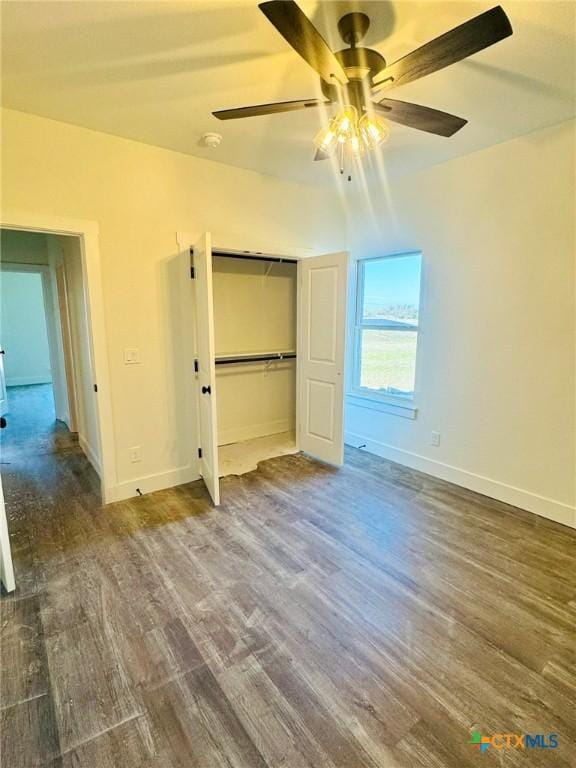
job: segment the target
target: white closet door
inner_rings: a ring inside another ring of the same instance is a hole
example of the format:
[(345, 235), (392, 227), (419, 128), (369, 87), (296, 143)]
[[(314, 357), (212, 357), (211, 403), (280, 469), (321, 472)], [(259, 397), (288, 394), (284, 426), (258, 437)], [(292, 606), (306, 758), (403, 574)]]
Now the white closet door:
[(219, 505), (219, 484), (218, 461), (215, 359), (211, 238), (209, 233), (205, 233), (193, 247), (193, 254), (196, 324), (196, 356), (198, 363), (198, 371), (197, 382), (198, 386), (200, 443), (201, 454), (199, 465), (199, 471), (215, 505)]
[(7, 592), (12, 592), (15, 588), (15, 583), (7, 521), (4, 500), (1, 478), (0, 475), (0, 578)]
[(348, 266), (348, 253), (336, 253), (301, 260), (298, 264), (300, 278), (298, 370), (299, 403), (298, 408), (298, 420), (299, 448), (317, 458), (335, 465), (343, 464), (344, 440), (344, 379)]

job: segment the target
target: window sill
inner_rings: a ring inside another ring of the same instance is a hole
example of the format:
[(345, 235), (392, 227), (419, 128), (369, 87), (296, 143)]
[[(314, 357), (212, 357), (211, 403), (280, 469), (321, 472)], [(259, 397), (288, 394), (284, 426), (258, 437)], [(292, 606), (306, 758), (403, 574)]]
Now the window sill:
[(410, 401), (402, 401), (400, 398), (388, 399), (363, 393), (354, 392), (347, 394), (346, 399), (347, 404), (405, 418), (411, 420), (415, 420), (419, 409)]

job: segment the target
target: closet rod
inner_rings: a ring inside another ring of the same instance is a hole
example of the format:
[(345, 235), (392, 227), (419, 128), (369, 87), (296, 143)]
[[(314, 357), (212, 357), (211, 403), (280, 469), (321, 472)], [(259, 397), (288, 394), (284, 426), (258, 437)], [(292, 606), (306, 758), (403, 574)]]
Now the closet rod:
[(237, 357), (231, 357), (215, 358), (215, 364), (218, 365), (254, 362), (281, 361), (287, 359), (292, 359), (296, 358), (296, 353), (290, 352), (285, 353), (278, 353), (266, 355), (261, 355)]
[(234, 253), (218, 252), (214, 250), (213, 255), (215, 257), (222, 257), (235, 259), (252, 260), (279, 263), (291, 263), (296, 264), (298, 260), (288, 258), (276, 257), (261, 255), (262, 256), (257, 255)]

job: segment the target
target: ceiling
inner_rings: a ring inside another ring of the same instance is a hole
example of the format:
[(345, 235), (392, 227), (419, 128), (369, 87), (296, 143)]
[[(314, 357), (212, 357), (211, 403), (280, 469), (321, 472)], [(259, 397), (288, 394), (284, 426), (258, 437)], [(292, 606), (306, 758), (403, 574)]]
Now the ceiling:
[[(312, 139), (320, 124), (317, 110), (223, 122), (211, 117), (212, 110), (282, 100), (309, 98), (319, 95), (319, 79), (293, 51), (259, 11), (256, 0), (213, 0), (209, 2), (99, 1), (38, 2), (13, 0), (2, 3), (2, 66), (4, 106), (264, 173), (311, 183), (327, 183), (334, 177), (330, 162), (312, 162)], [(386, 94), (391, 97), (423, 104), (467, 118), (470, 123), (452, 138), (442, 138), (393, 124), (390, 139), (383, 149), (383, 163), (391, 176), (417, 170), (561, 121), (575, 115), (575, 2), (502, 0), (515, 35), (465, 61)], [(378, 49), (390, 62), (453, 27), (497, 4), (497, 0), (456, 2), (407, 1), (393, 2), (310, 2), (299, 2), (335, 50), (344, 47), (335, 31), (338, 18), (351, 9), (363, 10), (373, 21), (364, 44)], [(218, 131), (224, 139), (215, 150), (201, 145), (200, 138), (205, 131)]]

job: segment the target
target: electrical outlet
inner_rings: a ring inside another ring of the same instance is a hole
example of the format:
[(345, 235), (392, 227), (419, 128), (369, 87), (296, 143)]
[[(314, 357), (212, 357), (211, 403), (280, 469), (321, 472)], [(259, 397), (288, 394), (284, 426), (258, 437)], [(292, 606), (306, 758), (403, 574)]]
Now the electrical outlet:
[(439, 432), (433, 431), (432, 430), (431, 435), (430, 444), (433, 446), (439, 446), (441, 441), (441, 436)]
[(141, 446), (135, 446), (130, 448), (129, 449), (129, 458), (132, 463), (141, 462)]

